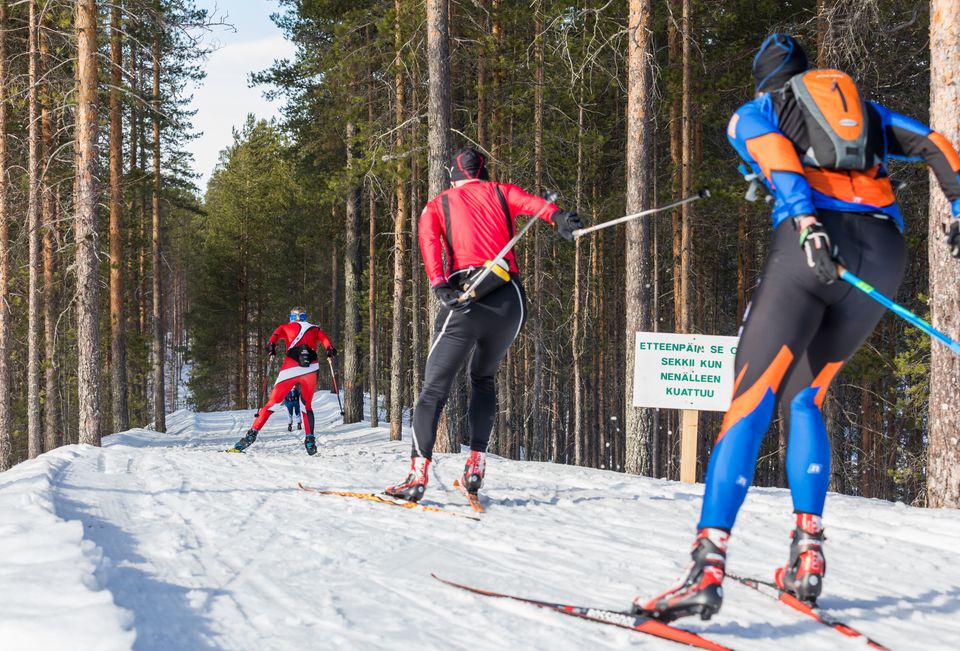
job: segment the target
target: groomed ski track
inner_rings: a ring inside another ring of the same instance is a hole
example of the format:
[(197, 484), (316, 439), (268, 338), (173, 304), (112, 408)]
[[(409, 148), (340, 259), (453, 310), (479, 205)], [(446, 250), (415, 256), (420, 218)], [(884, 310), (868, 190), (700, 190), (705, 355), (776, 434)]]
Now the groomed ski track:
[[(430, 572), (479, 587), (547, 600), (624, 609), (635, 594), (650, 595), (669, 584), (685, 565), (703, 487), (554, 464), (490, 460), (485, 495), (487, 510), (480, 522), (299, 491), (297, 481), (323, 488), (374, 492), (403, 476), (410, 442), (389, 442), (387, 429), (341, 424), (335, 396), (323, 393), (315, 401), (320, 453), (308, 458), (297, 433), (286, 433), (286, 414), (276, 414), (247, 455), (223, 454), (249, 426), (253, 411), (195, 414), (184, 410), (168, 416), (169, 434), (135, 430), (105, 438), (103, 449), (69, 445), (0, 475), (0, 645), (4, 650), (413, 649), (683, 649), (679, 645), (505, 601), (479, 598), (430, 580)], [(828, 574), (822, 606), (893, 649), (960, 649), (960, 511), (916, 509), (880, 501), (830, 495), (826, 515)], [(683, 626), (736, 649), (852, 649), (865, 647), (729, 580), (724, 608), (712, 622), (682, 621)], [(785, 558), (792, 521), (787, 491), (755, 488), (748, 498), (730, 546), (729, 571), (766, 579)], [(464, 455), (437, 455), (425, 503), (472, 512), (453, 484), (462, 469)]]

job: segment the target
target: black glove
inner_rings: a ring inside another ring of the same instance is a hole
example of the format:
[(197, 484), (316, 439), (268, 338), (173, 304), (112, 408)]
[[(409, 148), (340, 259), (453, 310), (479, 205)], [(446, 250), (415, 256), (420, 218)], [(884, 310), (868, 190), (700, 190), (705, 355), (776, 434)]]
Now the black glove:
[(443, 282), (433, 287), (433, 291), (440, 303), (449, 309), (454, 311), (461, 312), (469, 311), (469, 300), (461, 302), (460, 300), (461, 292), (455, 289), (448, 282)]
[(267, 352), (270, 357), (275, 357), (276, 355), (276, 342), (272, 342), (267, 344)]
[(556, 227), (557, 232), (559, 236), (568, 241), (574, 241), (573, 231), (585, 227), (576, 212), (563, 211), (559, 211), (553, 214), (552, 219)]
[(946, 231), (946, 236), (945, 240), (953, 257), (960, 259), (960, 219), (954, 219)]
[(830, 285), (839, 278), (837, 267), (838, 251), (836, 247), (832, 246), (829, 236), (821, 223), (816, 222), (801, 230), (800, 236), (800, 246), (803, 248), (808, 266), (814, 270), (819, 281), (824, 284)]
[(330, 347), (326, 348), (326, 357), (328, 358), (332, 358), (337, 356), (337, 351), (335, 347), (331, 345)]

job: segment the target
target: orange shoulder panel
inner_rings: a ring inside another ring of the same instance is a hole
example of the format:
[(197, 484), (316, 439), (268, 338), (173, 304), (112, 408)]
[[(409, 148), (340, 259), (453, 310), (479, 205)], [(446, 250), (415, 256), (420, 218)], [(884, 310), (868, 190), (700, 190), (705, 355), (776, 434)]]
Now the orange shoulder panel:
[(947, 138), (938, 132), (932, 131), (927, 137), (944, 155), (947, 159), (951, 167), (954, 172), (960, 172), (960, 156)]
[(761, 167), (766, 178), (772, 183), (772, 171), (785, 171), (803, 174), (803, 167), (793, 145), (783, 134), (772, 132), (754, 138), (748, 139), (745, 143), (748, 151), (754, 159)]

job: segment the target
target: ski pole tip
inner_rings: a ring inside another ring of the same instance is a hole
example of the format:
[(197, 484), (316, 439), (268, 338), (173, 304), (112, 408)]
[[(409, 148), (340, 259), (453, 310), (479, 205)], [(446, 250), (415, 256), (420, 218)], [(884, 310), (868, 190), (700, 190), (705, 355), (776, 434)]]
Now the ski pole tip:
[(708, 198), (712, 195), (709, 189), (710, 188), (704, 187), (699, 190), (698, 194), (699, 198)]

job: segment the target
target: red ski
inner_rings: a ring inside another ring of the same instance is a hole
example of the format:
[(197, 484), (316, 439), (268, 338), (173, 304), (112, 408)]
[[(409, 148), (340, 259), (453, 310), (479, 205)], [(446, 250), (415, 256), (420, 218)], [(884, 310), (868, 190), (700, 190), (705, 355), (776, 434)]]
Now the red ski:
[(488, 597), (508, 599), (529, 604), (563, 614), (603, 624), (615, 626), (648, 634), (660, 638), (702, 649), (717, 651), (732, 651), (730, 648), (711, 641), (693, 632), (664, 623), (642, 614), (554, 603), (484, 590), (453, 582), (432, 574), (433, 578), (447, 585)]
[(790, 594), (781, 590), (775, 583), (766, 581), (727, 574), (726, 576), (739, 582), (761, 593), (779, 601), (804, 614), (816, 621), (835, 630), (848, 637), (865, 639), (869, 647), (886, 651), (890, 651), (888, 647), (868, 637), (863, 633), (848, 625), (834, 619), (828, 614), (817, 607), (809, 605)]
[(454, 481), (454, 485), (468, 501), (472, 509), (476, 512), (481, 514), (485, 512), (485, 508), (481, 503), (477, 494), (471, 493), (468, 492), (465, 487), (460, 481), (455, 479)]

